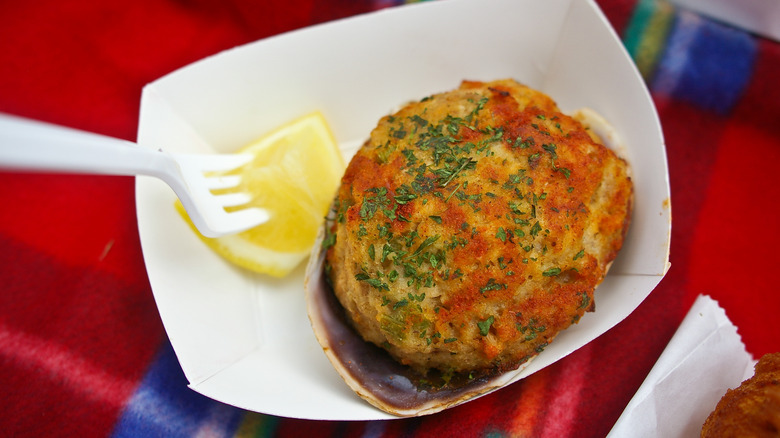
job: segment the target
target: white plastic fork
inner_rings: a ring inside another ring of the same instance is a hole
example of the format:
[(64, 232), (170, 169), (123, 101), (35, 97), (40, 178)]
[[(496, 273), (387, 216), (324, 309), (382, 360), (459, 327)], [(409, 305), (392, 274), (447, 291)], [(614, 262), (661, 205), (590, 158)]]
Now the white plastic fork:
[(252, 198), (246, 193), (213, 194), (210, 190), (236, 187), (240, 182), (240, 176), (206, 176), (207, 172), (226, 171), (240, 167), (251, 160), (251, 154), (175, 154), (143, 147), (132, 142), (101, 135), (9, 115), (0, 114), (0, 168), (11, 170), (36, 171), (49, 171), (71, 173), (114, 175), (146, 175), (156, 177), (168, 184), (179, 198), (195, 226), (204, 236), (215, 237), (240, 232), (266, 222), (270, 216), (267, 210), (251, 207), (228, 212), (224, 207), (242, 206)]

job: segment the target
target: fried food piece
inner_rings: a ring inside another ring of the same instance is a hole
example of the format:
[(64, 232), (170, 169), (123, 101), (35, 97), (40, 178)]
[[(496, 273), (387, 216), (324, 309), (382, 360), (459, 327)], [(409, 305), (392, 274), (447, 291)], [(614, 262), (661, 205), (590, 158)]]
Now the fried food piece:
[(365, 339), (387, 350), (395, 359), (422, 372), (432, 368), (446, 372), (512, 370), (545, 348), (559, 332), (579, 320), (585, 311), (594, 309), (594, 292), (622, 245), (629, 221), (633, 190), (626, 162), (595, 140), (580, 122), (561, 113), (552, 98), (510, 79), (485, 83), (464, 81), (458, 89), (410, 103), (394, 114), (381, 119), (368, 140), (348, 165), (334, 204), (334, 224), (327, 242), (326, 272), (349, 321)]
[(722, 438), (735, 437), (745, 438), (752, 437), (780, 437), (780, 353), (765, 354), (755, 366), (754, 376), (746, 380), (738, 387), (727, 391), (705, 422), (701, 432), (701, 438), (724, 437)]

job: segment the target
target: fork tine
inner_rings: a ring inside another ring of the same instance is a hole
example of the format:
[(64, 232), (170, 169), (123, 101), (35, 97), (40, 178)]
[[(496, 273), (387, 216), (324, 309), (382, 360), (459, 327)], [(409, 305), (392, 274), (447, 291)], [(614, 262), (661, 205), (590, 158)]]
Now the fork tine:
[(214, 195), (214, 199), (223, 207), (229, 207), (238, 206), (249, 203), (252, 198), (249, 194), (245, 193), (230, 193), (228, 194), (218, 195)]
[(240, 175), (207, 176), (211, 172), (229, 171), (252, 160), (253, 156), (248, 154), (230, 155), (212, 155), (170, 154), (177, 163), (178, 172), (186, 181), (185, 185), (179, 188), (181, 201), (196, 226), (204, 236), (214, 237), (243, 231), (268, 221), (271, 213), (261, 208), (249, 207), (229, 212), (224, 207), (238, 207), (250, 203), (252, 195), (242, 192), (215, 195), (211, 190), (234, 187), (242, 181)]
[(218, 237), (222, 235), (241, 232), (266, 222), (270, 219), (270, 213), (265, 209), (253, 207), (241, 209), (229, 212), (223, 208), (227, 206), (235, 206), (246, 204), (252, 197), (245, 193), (238, 193), (218, 196), (202, 191), (190, 192), (188, 196), (181, 196), (180, 199), (193, 222), (202, 234), (207, 237)]
[(221, 228), (216, 228), (213, 230), (220, 234), (226, 234), (244, 231), (266, 222), (270, 219), (270, 213), (266, 210), (258, 208), (248, 208), (232, 212), (226, 213), (220, 220)]
[(241, 177), (237, 175), (225, 175), (227, 176), (206, 177), (205, 181), (207, 188), (212, 190), (217, 189), (225, 189), (238, 186), (241, 182)]

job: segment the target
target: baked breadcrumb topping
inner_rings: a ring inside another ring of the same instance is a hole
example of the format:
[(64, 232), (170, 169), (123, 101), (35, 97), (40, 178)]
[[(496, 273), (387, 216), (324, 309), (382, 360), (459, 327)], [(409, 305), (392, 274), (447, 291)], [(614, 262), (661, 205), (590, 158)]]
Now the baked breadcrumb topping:
[(331, 224), (324, 245), (328, 248), (326, 272), (352, 326), (367, 340), (387, 350), (397, 360), (423, 372), (433, 367), (443, 372), (500, 371), (515, 368), (545, 348), (561, 330), (577, 322), (587, 310), (594, 310), (594, 292), (622, 245), (630, 217), (632, 190), (627, 163), (603, 145), (578, 121), (561, 113), (551, 98), (511, 79), (484, 83), (465, 81), (458, 89), (413, 102), (381, 120), (347, 168), (332, 209)]

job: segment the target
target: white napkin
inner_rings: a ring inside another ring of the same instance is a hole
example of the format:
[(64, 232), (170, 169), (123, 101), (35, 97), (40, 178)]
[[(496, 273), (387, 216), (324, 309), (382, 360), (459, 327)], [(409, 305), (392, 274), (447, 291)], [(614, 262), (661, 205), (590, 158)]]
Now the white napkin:
[(703, 423), (727, 390), (740, 385), (742, 381), (753, 375), (754, 360), (746, 350), (736, 329), (717, 302), (707, 296), (700, 295), (695, 302), (666, 348), (610, 432), (609, 438), (626, 437), (698, 437)]

